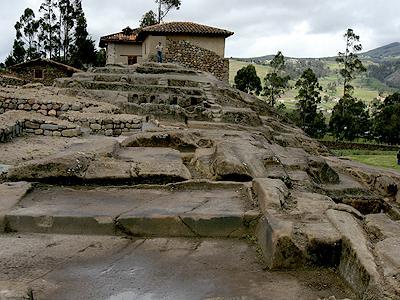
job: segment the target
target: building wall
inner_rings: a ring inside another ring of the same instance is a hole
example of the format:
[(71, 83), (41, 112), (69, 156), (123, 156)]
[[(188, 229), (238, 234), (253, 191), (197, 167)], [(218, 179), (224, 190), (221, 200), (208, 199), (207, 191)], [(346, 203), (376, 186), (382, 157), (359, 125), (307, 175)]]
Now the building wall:
[(107, 64), (119, 64), (128, 65), (128, 56), (137, 56), (139, 64), (142, 60), (142, 45), (140, 44), (121, 44), (111, 43), (107, 45)]
[(150, 60), (153, 58), (152, 57), (156, 56), (156, 47), (160, 41), (165, 49), (166, 45), (166, 36), (153, 36), (149, 35), (144, 41), (142, 45), (142, 56), (143, 60)]
[[(70, 77), (72, 76), (73, 72), (64, 69), (44, 62), (39, 62), (34, 65), (25, 66), (27, 67), (20, 68), (14, 71), (17, 75), (19, 77), (27, 81), (35, 83), (41, 83), (47, 86), (51, 86), (57, 78)], [(34, 73), (35, 75), (35, 70), (41, 70), (43, 73), (43, 78), (35, 78)]]
[(183, 40), (178, 41), (167, 38), (167, 46), (165, 50), (165, 62), (169, 62), (179, 64), (191, 68), (204, 71), (212, 74), (222, 80), (228, 82), (229, 78), (229, 60), (220, 56), (214, 52), (204, 48), (202, 48), (187, 41)]

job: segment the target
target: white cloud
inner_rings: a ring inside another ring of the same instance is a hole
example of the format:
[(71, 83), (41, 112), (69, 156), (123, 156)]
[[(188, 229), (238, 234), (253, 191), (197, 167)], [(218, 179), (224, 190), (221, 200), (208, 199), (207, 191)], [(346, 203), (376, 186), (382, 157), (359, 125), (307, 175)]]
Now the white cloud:
[[(396, 0), (377, 1), (373, 0), (282, 0), (278, 1), (274, 0), (182, 0), (182, 6), (180, 10), (171, 12), (167, 19), (172, 20), (188, 20), (228, 29), (234, 31), (235, 35), (227, 40), (227, 56), (243, 57), (258, 56), (275, 53), (280, 49), (286, 56), (307, 57), (334, 56), (343, 46), (342, 36), (347, 28), (353, 28), (361, 37), (363, 45), (366, 50), (399, 40), (398, 33), (400, 29), (400, 1)], [(119, 31), (126, 26), (137, 26), (142, 14), (151, 9), (155, 9), (154, 0), (83, 0), (83, 5), (87, 16), (89, 31), (96, 40), (102, 35)], [(24, 0), (12, 1), (0, 0), (0, 61), (2, 61), (10, 51), (15, 34), (13, 26), (26, 7), (30, 7), (37, 11), (42, 0)]]

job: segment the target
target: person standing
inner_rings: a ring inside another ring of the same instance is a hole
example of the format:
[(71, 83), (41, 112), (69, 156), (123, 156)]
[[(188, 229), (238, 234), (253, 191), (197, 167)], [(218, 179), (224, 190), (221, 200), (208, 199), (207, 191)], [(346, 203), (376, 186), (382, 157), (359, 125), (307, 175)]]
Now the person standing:
[(157, 55), (157, 62), (159, 63), (163, 63), (163, 47), (161, 42), (160, 41), (156, 47)]

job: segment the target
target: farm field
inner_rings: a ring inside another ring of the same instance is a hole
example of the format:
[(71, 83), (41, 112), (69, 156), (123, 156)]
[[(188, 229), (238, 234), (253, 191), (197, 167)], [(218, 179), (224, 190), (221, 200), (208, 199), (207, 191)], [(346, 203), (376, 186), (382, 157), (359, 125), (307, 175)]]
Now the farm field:
[[(354, 96), (369, 104), (375, 98), (379, 96), (379, 92), (382, 91), (385, 93), (390, 93), (393, 91), (382, 83), (375, 79), (364, 76), (357, 79), (353, 82), (355, 89)], [(330, 96), (330, 101), (322, 101), (320, 108), (324, 110), (328, 114), (335, 105), (343, 92), (343, 88), (338, 87), (335, 93), (330, 93), (326, 92), (326, 87), (331, 83), (337, 83), (339, 79), (339, 74), (334, 73), (319, 79), (320, 84), (323, 88), (322, 97), (326, 95)], [(285, 105), (287, 109), (295, 109), (296, 103), (297, 102), (295, 98), (297, 93), (296, 89), (291, 89), (282, 96), (281, 100)], [(234, 83), (234, 78), (238, 70), (248, 65), (249, 63), (243, 61), (239, 61), (234, 59), (230, 59), (230, 74), (229, 81), (232, 86)], [(254, 64), (258, 75), (263, 83), (263, 80), (266, 75), (271, 69), (267, 66), (258, 64)], [(330, 59), (324, 60), (325, 66), (336, 73), (338, 69), (338, 64)], [(291, 80), (290, 84), (291, 88), (295, 85), (295, 81)], [(372, 63), (368, 61), (363, 62), (366, 66)]]

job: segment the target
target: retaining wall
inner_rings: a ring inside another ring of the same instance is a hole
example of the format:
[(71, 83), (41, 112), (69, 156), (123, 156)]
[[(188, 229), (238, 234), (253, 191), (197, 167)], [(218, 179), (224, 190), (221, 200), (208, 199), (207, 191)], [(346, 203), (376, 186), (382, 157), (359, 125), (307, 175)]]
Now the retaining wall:
[(165, 61), (171, 63), (175, 63), (191, 68), (204, 71), (212, 74), (223, 81), (228, 82), (229, 80), (229, 60), (224, 58), (220, 56), (214, 52), (194, 45), (189, 42), (183, 40), (175, 41), (167, 38), (167, 43), (165, 53)]
[(97, 134), (103, 134), (107, 136), (118, 136), (125, 132), (141, 130), (143, 124), (144, 118), (139, 116), (126, 114), (104, 114), (90, 113), (68, 112), (63, 115), (62, 118), (69, 121), (81, 125), (79, 126), (90, 128), (91, 132)]
[(36, 99), (26, 98), (27, 99), (22, 98), (2, 97), (0, 95), (0, 114), (9, 111), (15, 110), (19, 110), (39, 113), (45, 116), (52, 116), (56, 117), (65, 112), (70, 111), (82, 111), (86, 108), (99, 108), (102, 106), (97, 104), (86, 102), (88, 103), (76, 101), (75, 103), (71, 103), (49, 100)]
[(45, 117), (37, 113), (27, 113), (15, 111), (11, 111), (0, 116), (0, 142), (4, 143), (24, 134), (25, 133), (48, 136), (69, 137), (75, 137), (81, 135), (81, 131), (80, 126), (69, 122), (60, 120), (55, 118)]
[(400, 148), (400, 146), (396, 146), (377, 144), (369, 144), (355, 143), (339, 141), (327, 141), (319, 140), (319, 142), (328, 148), (334, 150), (350, 149), (351, 150), (368, 150), (373, 151), (377, 150), (386, 151), (398, 151)]

